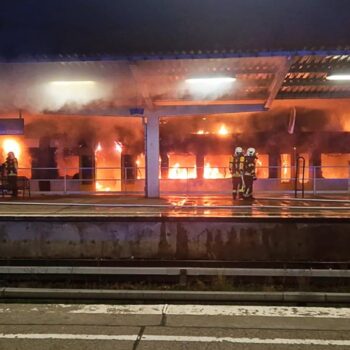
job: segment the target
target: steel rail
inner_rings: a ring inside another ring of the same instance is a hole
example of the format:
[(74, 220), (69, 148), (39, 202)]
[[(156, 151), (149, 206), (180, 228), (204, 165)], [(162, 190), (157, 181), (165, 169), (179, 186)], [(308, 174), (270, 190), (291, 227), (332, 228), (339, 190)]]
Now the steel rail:
[(348, 269), (350, 266), (350, 260), (338, 261), (285, 261), (281, 260), (253, 261), (203, 259), (194, 260), (186, 259), (182, 260), (176, 259), (135, 259), (130, 257), (122, 259), (108, 259), (64, 258), (58, 259), (52, 258), (48, 259), (42, 258), (6, 258), (0, 259), (0, 266), (46, 266), (44, 267), (52, 266), (102, 267), (135, 267), (139, 268), (148, 267), (175, 267), (180, 268), (184, 267), (188, 268), (193, 267), (218, 268), (250, 268), (297, 269)]
[(306, 277), (329, 278), (350, 278), (350, 270), (346, 269), (292, 269), (270, 268), (216, 268), (194, 267), (109, 267), (65, 266), (0, 266), (0, 275), (111, 275), (120, 276), (124, 275), (131, 276), (143, 275), (152, 276), (178, 276), (182, 275), (191, 276), (239, 276), (262, 277)]
[(85, 300), (101, 301), (104, 303), (108, 300), (112, 300), (119, 301), (123, 300), (134, 301), (138, 303), (141, 301), (160, 301), (177, 302), (181, 301), (188, 302), (206, 302), (225, 303), (230, 302), (265, 303), (269, 302), (276, 303), (306, 303), (339, 304), (350, 303), (350, 293), (320, 292), (270, 292), (266, 291), (262, 292), (253, 292), (245, 291), (237, 292), (229, 291), (225, 292), (221, 291), (175, 291), (153, 290), (122, 290), (100, 289), (75, 289), (43, 288), (24, 288), (2, 287), (0, 290), (0, 299), (9, 300), (51, 300), (74, 300), (78, 302)]

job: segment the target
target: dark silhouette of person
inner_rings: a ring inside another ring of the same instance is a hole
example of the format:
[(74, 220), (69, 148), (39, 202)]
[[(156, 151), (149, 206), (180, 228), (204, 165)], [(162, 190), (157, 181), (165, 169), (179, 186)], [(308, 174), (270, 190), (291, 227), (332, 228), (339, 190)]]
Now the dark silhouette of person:
[(3, 165), (4, 170), (7, 177), (8, 186), (10, 191), (12, 191), (12, 197), (17, 197), (18, 191), (17, 185), (18, 167), (18, 161), (13, 152), (9, 152), (6, 159), (5, 163)]

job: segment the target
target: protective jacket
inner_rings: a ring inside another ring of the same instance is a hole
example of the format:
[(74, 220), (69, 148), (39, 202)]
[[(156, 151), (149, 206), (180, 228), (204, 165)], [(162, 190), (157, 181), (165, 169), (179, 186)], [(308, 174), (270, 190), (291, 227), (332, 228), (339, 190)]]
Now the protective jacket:
[(257, 158), (255, 155), (251, 156), (247, 156), (246, 154), (244, 161), (244, 175), (248, 176), (252, 176), (254, 179), (256, 176), (256, 167), (255, 163)]
[(243, 175), (244, 169), (245, 157), (242, 155), (233, 155), (235, 156), (231, 156), (229, 167), (229, 169), (233, 177), (240, 177)]
[(7, 158), (5, 163), (4, 164), (5, 169), (7, 176), (16, 176), (18, 172), (18, 162), (16, 158), (12, 159)]

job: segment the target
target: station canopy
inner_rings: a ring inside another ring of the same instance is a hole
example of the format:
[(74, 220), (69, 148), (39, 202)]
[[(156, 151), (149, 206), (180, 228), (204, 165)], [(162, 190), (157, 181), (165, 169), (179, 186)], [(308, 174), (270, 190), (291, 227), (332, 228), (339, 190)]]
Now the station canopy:
[(2, 92), (0, 99), (0, 108), (4, 112), (14, 107), (28, 110), (49, 112), (118, 115), (142, 114), (144, 110), (157, 111), (164, 115), (200, 114), (205, 112), (214, 114), (257, 111), (269, 109), (275, 99), (350, 98), (350, 80), (333, 81), (328, 79), (335, 74), (350, 72), (350, 55), (338, 55), (316, 56), (247, 57), (137, 60), (114, 60), (98, 61), (64, 60), (56, 62), (42, 62), (0, 63), (0, 88)]

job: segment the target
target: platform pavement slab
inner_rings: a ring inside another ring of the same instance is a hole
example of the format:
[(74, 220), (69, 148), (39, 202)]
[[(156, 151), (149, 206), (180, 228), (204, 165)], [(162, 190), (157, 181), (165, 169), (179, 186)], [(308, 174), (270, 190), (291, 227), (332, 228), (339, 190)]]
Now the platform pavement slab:
[[(0, 324), (0, 334), (13, 334), (17, 333), (22, 334), (84, 334), (88, 329), (88, 334), (111, 335), (133, 335), (137, 336), (139, 333), (141, 328), (136, 326), (116, 326), (111, 324), (89, 325), (79, 324), (81, 323), (73, 324), (68, 324), (63, 322), (59, 324), (45, 324), (45, 328), (40, 324), (25, 324), (21, 323), (21, 319), (19, 314), (18, 319), (18, 323), (12, 325), (8, 325)], [(163, 328), (158, 326), (154, 329)], [(51, 317), (55, 317), (54, 315)]]
[[(346, 330), (350, 331), (350, 310), (347, 308), (303, 308), (264, 306), (266, 307), (246, 306), (223, 306), (207, 305), (203, 306), (199, 305), (181, 305), (177, 306), (173, 305), (168, 305), (166, 312), (166, 317), (165, 324), (170, 327), (208, 327), (219, 328), (223, 327), (238, 328), (299, 329), (301, 320), (303, 325), (303, 329)], [(206, 314), (205, 320), (205, 324), (203, 324), (203, 314)]]
[(0, 350), (4, 349), (29, 350), (43, 349), (48, 350), (55, 349), (84, 350), (109, 349), (113, 350), (117, 349), (126, 350), (133, 349), (133, 347), (140, 329), (139, 327), (118, 327), (108, 324), (99, 326), (89, 325), (69, 325), (65, 324), (57, 325), (49, 325), (18, 325), (4, 326), (0, 325), (0, 334), (51, 334), (58, 334), (82, 335), (89, 334), (105, 336), (106, 335), (112, 336), (113, 335), (132, 336), (133, 340), (115, 340), (115, 341), (99, 339), (92, 340), (72, 339), (0, 339)]
[[(121, 340), (117, 341), (103, 340), (65, 340), (41, 339), (37, 340), (23, 339), (17, 339), (15, 342), (11, 339), (2, 339), (0, 342), (0, 350), (97, 350), (101, 349), (106, 350), (134, 350), (134, 340)], [(158, 349), (157, 347), (155, 348), (152, 349)]]
[(140, 314), (138, 307), (122, 306), (118, 307), (118, 312), (108, 312), (109, 305), (102, 306), (96, 311), (96, 307), (87, 304), (84, 308), (77, 305), (70, 305), (70, 306), (59, 304), (56, 305), (50, 304), (45, 305), (41, 304), (0, 304), (0, 325), (28, 324), (35, 325), (59, 325), (63, 324), (80, 325), (94, 325), (133, 326), (160, 325), (162, 318), (162, 306), (145, 307), (144, 313)]
[[(298, 345), (293, 344), (289, 345), (284, 345), (278, 344), (274, 345), (270, 344), (234, 344), (226, 342), (220, 343), (212, 343), (190, 342), (175, 342), (171, 343), (167, 342), (159, 342), (161, 341), (154, 342), (148, 341), (150, 342), (141, 342), (137, 350), (205, 350), (271, 350), (335, 350), (333, 345), (326, 346)], [(347, 346), (337, 346), (336, 350), (347, 350), (350, 348)]]
[[(226, 305), (177, 305), (157, 304), (153, 305), (53, 304), (0, 304), (0, 350), (69, 349), (86, 350), (95, 349), (164, 349), (168, 350), (177, 349), (243, 349), (248, 350), (259, 349), (311, 349), (315, 350), (346, 349), (350, 348), (350, 308), (297, 307)], [(149, 324), (145, 317), (158, 317), (156, 325)], [(135, 327), (125, 326), (131, 321), (139, 326)], [(193, 318), (196, 318), (197, 325), (193, 327)], [(343, 322), (343, 327), (339, 327), (338, 322)], [(174, 323), (169, 325), (169, 319)]]
[(164, 336), (172, 336), (211, 337), (215, 337), (224, 338), (228, 337), (235, 338), (248, 338), (271, 339), (281, 338), (286, 339), (329, 339), (350, 340), (350, 333), (348, 330), (320, 329), (301, 329), (299, 323), (299, 329), (291, 329), (285, 328), (283, 323), (281, 323), (280, 328), (274, 329), (270, 328), (268, 321), (265, 325), (258, 328), (232, 328), (227, 325), (227, 327), (218, 328), (214, 327), (206, 327), (206, 321), (202, 322), (202, 327), (188, 327), (174, 326), (170, 327), (165, 324), (165, 326), (147, 326), (143, 332), (143, 336), (155, 336), (159, 335)]
[[(256, 328), (281, 329), (281, 328), (293, 330), (301, 328), (301, 320), (296, 318), (279, 317), (267, 318), (259, 316), (205, 316), (205, 323), (203, 323), (203, 316), (166, 316), (166, 325), (170, 327), (200, 327), (223, 328), (227, 327), (232, 328), (246, 328), (244, 329)], [(346, 319), (329, 319), (303, 318), (302, 321), (303, 329), (318, 329), (327, 330), (331, 329), (336, 330), (350, 331), (350, 320)]]

